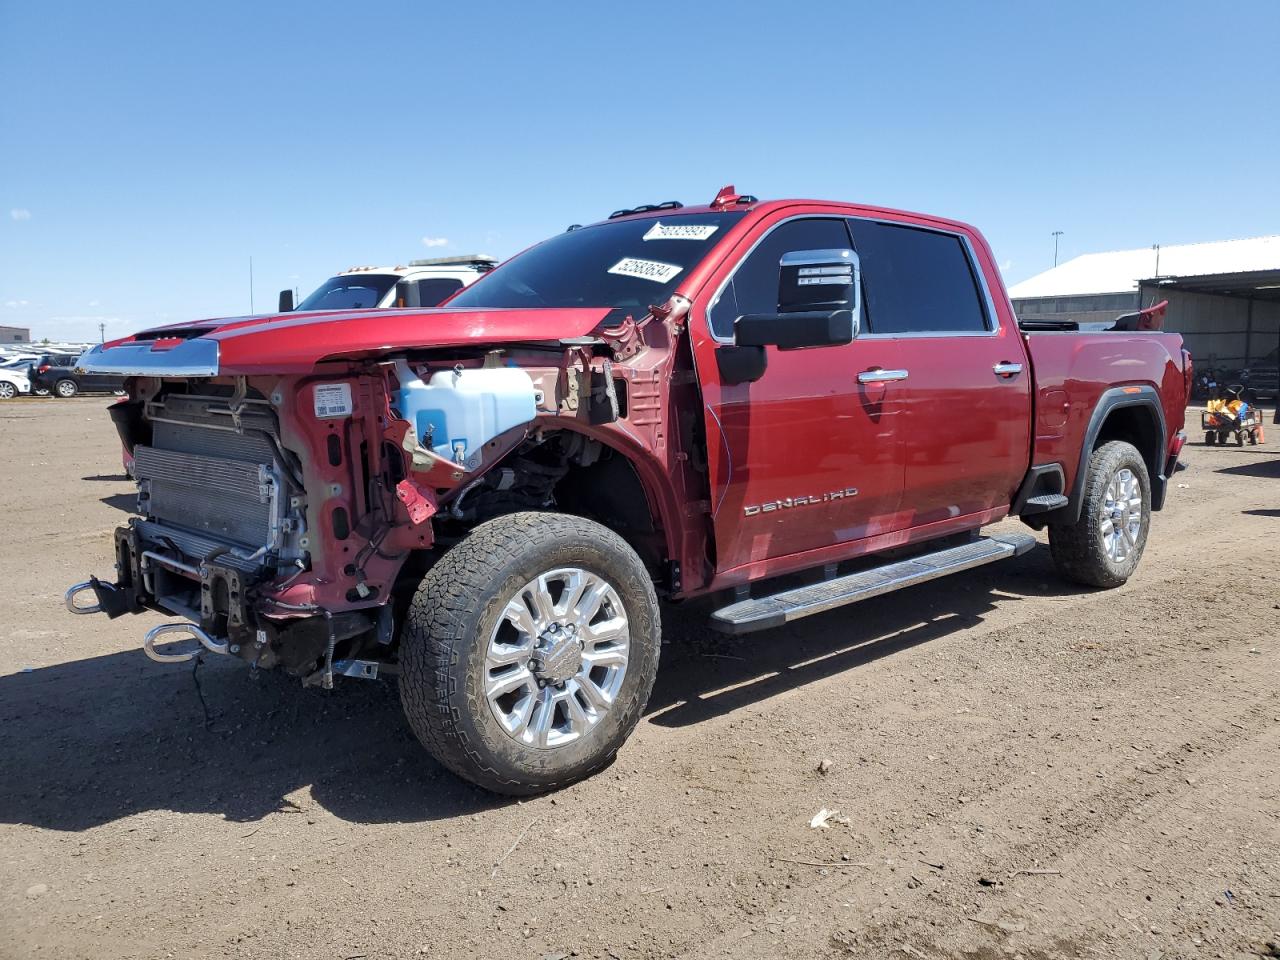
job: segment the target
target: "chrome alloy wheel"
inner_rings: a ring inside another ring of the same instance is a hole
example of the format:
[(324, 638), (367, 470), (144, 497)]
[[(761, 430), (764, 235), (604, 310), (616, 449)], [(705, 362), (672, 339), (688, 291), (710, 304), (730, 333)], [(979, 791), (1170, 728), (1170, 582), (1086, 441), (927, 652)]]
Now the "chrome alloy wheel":
[(491, 635), (486, 650), (483, 680), (486, 697), (495, 717), (510, 736), (524, 744), (544, 748), (560, 747), (578, 739), (598, 723), (612, 706), (623, 683), (628, 661), (629, 623), (616, 588), (599, 576), (578, 567), (550, 570), (524, 585), (509, 601)]
[(1100, 530), (1107, 555), (1113, 562), (1120, 563), (1125, 561), (1137, 550), (1143, 515), (1143, 500), (1141, 486), (1135, 474), (1129, 468), (1122, 468), (1113, 475), (1107, 485), (1100, 526)]

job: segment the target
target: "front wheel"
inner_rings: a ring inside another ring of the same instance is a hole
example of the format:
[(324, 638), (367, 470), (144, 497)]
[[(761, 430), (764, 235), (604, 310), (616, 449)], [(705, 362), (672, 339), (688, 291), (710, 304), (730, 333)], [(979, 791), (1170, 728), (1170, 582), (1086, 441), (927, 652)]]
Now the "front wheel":
[(58, 398), (68, 399), (75, 397), (78, 392), (78, 387), (74, 380), (64, 379), (58, 381), (54, 386), (54, 392)]
[(1123, 584), (1135, 571), (1144, 550), (1150, 523), (1151, 506), (1150, 481), (1146, 464), (1136, 448), (1124, 441), (1111, 441), (1097, 448), (1089, 458), (1084, 476), (1080, 479), (1084, 492), (1079, 518), (1073, 523), (1049, 524), (1051, 554), (1059, 573), (1071, 580), (1090, 586), (1113, 587)]
[(580, 517), (532, 512), (509, 515), (481, 524), (434, 565), (419, 584), (400, 638), (400, 698), (411, 728), (437, 760), (463, 778), (499, 794), (527, 795), (563, 787), (607, 766), (640, 719), (656, 675), (660, 646), (660, 616), (650, 574), (632, 548), (608, 528)]

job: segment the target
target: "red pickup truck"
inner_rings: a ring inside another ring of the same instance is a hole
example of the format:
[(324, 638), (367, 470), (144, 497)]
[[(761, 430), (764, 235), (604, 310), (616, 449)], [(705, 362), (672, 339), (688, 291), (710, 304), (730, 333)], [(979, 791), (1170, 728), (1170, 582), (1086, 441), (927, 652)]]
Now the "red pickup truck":
[[(1120, 585), (1134, 572), (1179, 453), (1192, 363), (1178, 336), (1159, 332), (1159, 308), (1133, 331), (1020, 330), (989, 248), (977, 229), (951, 220), (847, 203), (757, 200), (725, 188), (707, 206), (644, 205), (544, 240), (434, 309), (308, 313), (203, 321), (154, 330), (94, 348), (80, 362), (87, 370), (128, 376), (129, 396), (110, 411), (135, 464), (139, 514), (116, 532), (116, 580), (77, 583), (66, 596), (72, 612), (117, 615), (152, 610), (186, 618), (151, 628), (143, 650), (161, 663), (217, 652), (330, 688), (335, 678), (397, 675), (408, 722), (432, 754), (458, 774), (496, 792), (531, 793), (568, 784), (605, 766), (639, 720), (655, 678), (660, 648), (659, 599), (721, 596), (711, 624), (729, 634), (757, 630), (1024, 552), (1035, 543), (1030, 534), (978, 534), (1009, 514), (1048, 532), (1053, 559), (1065, 577), (1096, 588)], [(156, 645), (181, 635), (193, 649)]]

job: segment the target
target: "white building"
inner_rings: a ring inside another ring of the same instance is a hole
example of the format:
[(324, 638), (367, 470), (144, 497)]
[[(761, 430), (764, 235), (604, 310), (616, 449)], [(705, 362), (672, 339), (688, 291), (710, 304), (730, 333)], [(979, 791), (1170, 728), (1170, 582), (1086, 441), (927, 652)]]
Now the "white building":
[(1113, 319), (1117, 316), (1168, 298), (1170, 304), (1165, 327), (1181, 333), (1196, 362), (1227, 370), (1238, 369), (1273, 353), (1280, 342), (1280, 235), (1257, 238), (1156, 247), (1082, 255), (1011, 287), (1009, 293), (1019, 318), (1093, 322)]

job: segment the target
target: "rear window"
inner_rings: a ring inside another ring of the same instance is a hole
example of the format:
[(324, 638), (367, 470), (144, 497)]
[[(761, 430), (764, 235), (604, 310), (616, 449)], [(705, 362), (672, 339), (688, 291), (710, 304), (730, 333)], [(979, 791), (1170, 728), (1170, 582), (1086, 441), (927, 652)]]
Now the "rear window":
[(964, 244), (957, 235), (870, 221), (850, 220), (849, 224), (861, 264), (870, 333), (883, 334), (983, 332), (989, 329), (979, 288)]

